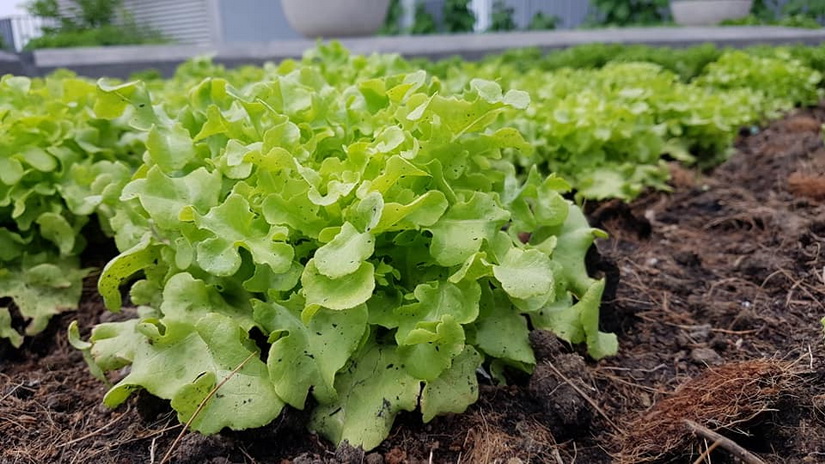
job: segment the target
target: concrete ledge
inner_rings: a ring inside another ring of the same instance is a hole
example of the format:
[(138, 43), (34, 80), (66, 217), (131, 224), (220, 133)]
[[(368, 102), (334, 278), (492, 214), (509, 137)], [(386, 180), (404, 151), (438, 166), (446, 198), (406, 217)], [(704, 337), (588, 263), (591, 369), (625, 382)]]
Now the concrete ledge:
[(0, 75), (10, 74), (14, 74), (18, 75), (27, 74), (24, 70), (24, 65), (20, 58), (18, 55), (2, 51), (0, 51)]
[[(710, 42), (719, 46), (740, 47), (761, 44), (799, 44), (814, 45), (825, 42), (825, 29), (812, 30), (763, 26), (743, 27), (684, 27), (633, 28), (529, 32), (356, 38), (340, 41), (354, 53), (368, 54), (373, 52), (398, 53), (410, 57), (442, 58), (457, 55), (469, 60), (515, 48), (536, 47), (545, 50), (564, 48), (590, 43), (644, 44), (658, 46), (683, 47)], [(299, 57), (316, 43), (311, 40), (288, 40), (264, 44), (243, 44), (218, 47), (178, 45), (164, 46), (132, 46), (37, 50), (32, 53), (32, 63), (38, 74), (44, 74), (58, 68), (67, 68), (91, 77), (109, 76), (125, 77), (136, 71), (153, 68), (168, 76), (182, 62), (192, 57), (203, 55), (212, 56), (216, 62), (232, 66), (261, 63)]]

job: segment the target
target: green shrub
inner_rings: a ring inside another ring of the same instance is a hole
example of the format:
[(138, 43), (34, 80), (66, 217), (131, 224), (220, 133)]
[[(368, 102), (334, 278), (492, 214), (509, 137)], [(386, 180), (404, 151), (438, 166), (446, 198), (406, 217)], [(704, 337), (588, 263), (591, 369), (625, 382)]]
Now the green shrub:
[(517, 28), (513, 18), (514, 14), (514, 8), (507, 6), (503, 0), (496, 0), (493, 4), (493, 9), (491, 17), (491, 24), (488, 30), (497, 32), (506, 31), (511, 31)]
[(59, 25), (43, 28), (43, 35), (28, 42), (25, 49), (85, 47), (164, 43), (168, 41), (159, 33), (145, 26), (136, 24), (131, 16), (122, 7), (122, 0), (72, 0), (67, 9), (62, 9), (57, 0), (35, 0), (28, 5), (29, 12), (34, 16), (52, 20)]
[(445, 32), (450, 33), (461, 33), (472, 32), (475, 26), (476, 18), (469, 6), (470, 0), (446, 0), (443, 7), (444, 18), (443, 19), (443, 27)]
[(669, 4), (669, 0), (590, 0), (590, 5), (594, 8), (594, 12), (591, 16), (591, 22), (601, 25), (610, 26), (624, 26), (657, 24), (663, 22), (666, 18), (667, 9)]
[(530, 22), (527, 28), (529, 30), (550, 30), (555, 29), (558, 25), (560, 18), (556, 16), (552, 15), (545, 15), (543, 12), (539, 11), (532, 17)]
[(62, 48), (108, 46), (144, 44), (161, 44), (169, 42), (158, 34), (145, 31), (133, 24), (119, 25), (104, 25), (93, 29), (61, 30), (45, 34), (29, 41), (24, 49), (31, 50), (47, 48)]

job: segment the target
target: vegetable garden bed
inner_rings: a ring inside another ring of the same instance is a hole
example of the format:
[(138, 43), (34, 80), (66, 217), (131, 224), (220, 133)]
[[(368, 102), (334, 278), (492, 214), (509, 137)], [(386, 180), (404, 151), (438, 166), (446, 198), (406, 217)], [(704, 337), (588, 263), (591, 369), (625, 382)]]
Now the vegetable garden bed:
[[(205, 437), (191, 432), (175, 441), (182, 428), (168, 403), (141, 392), (113, 411), (99, 405), (108, 388), (92, 377), (81, 352), (69, 346), (65, 333), (75, 318), (85, 340), (92, 326), (102, 323), (125, 323), (137, 316), (134, 310), (108, 313), (95, 287), (99, 273), (86, 277), (79, 312), (57, 315), (44, 332), (26, 339), (19, 350), (0, 346), (0, 458), (10, 462), (161, 462), (170, 449), (173, 462), (507, 462), (515, 457), (524, 462), (694, 461), (709, 445), (686, 429), (685, 419), (721, 432), (768, 462), (817, 462), (825, 452), (825, 424), (821, 414), (824, 392), (820, 317), (825, 313), (825, 260), (819, 252), (825, 235), (825, 152), (820, 131), (825, 109), (800, 109), (761, 130), (755, 125), (738, 136), (735, 155), (717, 168), (705, 172), (650, 160), (649, 169), (624, 171), (638, 181), (627, 185), (608, 184), (617, 178), (603, 172), (597, 182), (559, 160), (531, 159), (568, 173), (585, 197), (643, 195), (626, 203), (619, 200), (584, 201), (589, 223), (610, 233), (587, 258), (590, 275), (605, 281), (600, 330), (618, 335), (619, 353), (596, 362), (586, 355), (608, 355), (586, 326), (588, 347), (563, 343), (549, 332), (535, 331), (529, 336), (536, 362), (531, 377), (504, 353), (498, 357), (479, 334), (477, 344), (488, 355), (510, 360), (511, 368), (503, 372), (494, 363), (480, 371), (479, 400), (463, 414), (439, 416), (424, 426), (418, 412), (400, 412), (386, 440), (368, 454), (346, 446), (338, 448), (305, 429), (315, 402), (328, 400), (311, 397), (305, 413), (287, 406), (275, 421), (261, 428)], [(87, 224), (83, 234), (89, 243), (78, 268), (102, 268), (118, 251)], [(687, 162), (699, 154), (712, 161), (729, 136), (705, 126), (719, 141), (667, 148)], [(629, 67), (602, 82), (602, 75), (594, 74), (593, 94), (633, 81), (622, 72), (639, 75), (651, 68)], [(518, 93), (505, 96), (478, 82), (469, 85), (495, 108), (503, 100), (522, 107)], [(629, 137), (638, 148), (657, 153), (668, 144), (643, 129)], [(145, 168), (139, 179), (154, 182), (153, 191), (134, 181), (126, 191), (160, 193), (164, 174)], [(147, 203), (160, 244), (170, 225), (162, 211)], [(139, 103), (140, 88), (102, 86), (103, 96), (128, 96)], [(577, 108), (562, 95), (569, 80), (542, 97)], [(601, 156), (622, 158), (620, 139), (602, 146)], [(97, 365), (110, 366), (116, 381), (128, 373), (122, 362), (99, 361)], [(533, 114), (520, 129), (531, 136), (544, 130)], [(665, 185), (660, 173), (670, 170), (670, 193), (647, 190), (644, 185)], [(668, 81), (655, 73), (646, 81), (665, 94)], [(117, 97), (99, 111), (120, 118)], [(137, 296), (153, 306), (152, 287), (145, 283)], [(130, 122), (143, 127), (147, 117), (138, 104)], [(486, 275), (481, 259), (460, 274)], [(714, 462), (728, 462), (729, 455), (719, 447), (711, 456)], [(217, 164), (233, 180), (242, 167)], [(216, 88), (201, 87), (192, 97), (216, 96)], [(766, 105), (741, 96), (734, 102), (753, 106)], [(573, 142), (561, 140), (553, 151), (568, 149)], [(531, 245), (533, 239), (516, 230), (518, 240)], [(512, 289), (506, 277), (495, 274), (504, 289)], [(195, 211), (191, 220), (213, 227)], [(624, 92), (620, 98), (641, 98), (638, 92)], [(178, 161), (155, 157), (154, 164), (174, 163)], [(645, 103), (673, 109), (655, 98)], [(632, 114), (643, 119), (647, 113), (639, 106)], [(511, 328), (503, 318), (492, 329)], [(500, 268), (507, 262), (490, 250)], [(726, 73), (711, 85), (725, 86)], [(556, 114), (559, 125), (568, 121), (564, 114)], [(779, 111), (773, 104), (758, 111)], [(443, 258), (451, 267), (462, 262)], [(591, 168), (603, 167), (597, 156)], [(171, 400), (178, 412), (187, 408)], [(618, 105), (611, 114), (622, 118)], [(361, 88), (378, 89), (374, 82)]]

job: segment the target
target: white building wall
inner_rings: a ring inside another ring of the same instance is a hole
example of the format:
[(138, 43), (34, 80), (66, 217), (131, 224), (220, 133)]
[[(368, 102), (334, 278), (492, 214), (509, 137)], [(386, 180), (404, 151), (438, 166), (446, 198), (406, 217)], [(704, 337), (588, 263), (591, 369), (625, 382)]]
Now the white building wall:
[(153, 28), (174, 42), (192, 44), (209, 44), (216, 41), (217, 24), (215, 22), (214, 12), (209, 9), (213, 7), (211, 0), (124, 0), (124, 7), (131, 13), (134, 20), (139, 24), (144, 24)]

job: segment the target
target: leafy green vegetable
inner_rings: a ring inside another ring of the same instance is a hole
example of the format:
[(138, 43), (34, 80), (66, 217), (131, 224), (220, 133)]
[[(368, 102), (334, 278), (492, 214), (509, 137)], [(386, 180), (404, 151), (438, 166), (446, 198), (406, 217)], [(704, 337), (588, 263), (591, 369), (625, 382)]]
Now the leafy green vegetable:
[(0, 309), (0, 336), (19, 348), (24, 337), (12, 327), (14, 313), (25, 326), (25, 335), (34, 335), (43, 330), (53, 315), (76, 308), (81, 295), (82, 281), (89, 271), (81, 268), (78, 257), (86, 244), (82, 232), (92, 216), (96, 214), (104, 233), (111, 230), (108, 220), (112, 216), (120, 190), (130, 177), (137, 160), (128, 156), (142, 142), (123, 137), (126, 126), (96, 118), (91, 110), (95, 103), (95, 86), (89, 82), (69, 76), (56, 76), (44, 80), (5, 76), (0, 81), (0, 192), (0, 298), (9, 297), (14, 306)]
[[(571, 325), (579, 342), (590, 341), (594, 357), (611, 355), (617, 347), (599, 341), (597, 293), (584, 269), (584, 256), (597, 232), (587, 227), (578, 208), (560, 195), (570, 187), (557, 177), (542, 178), (536, 171), (523, 180), (507, 157), (531, 151), (517, 130), (499, 127), (503, 115), (526, 110), (531, 100), (525, 92), (502, 90), (495, 82), (475, 79), (454, 96), (421, 72), (387, 74), (382, 65), (346, 76), (329, 69), (330, 61), (308, 61), (271, 70), (267, 78), (240, 89), (219, 78), (202, 80), (179, 106), (155, 104), (143, 83), (100, 84), (96, 111), (146, 133), (145, 163), (122, 190), (121, 207), (113, 220), (122, 253), (104, 268), (98, 287), (111, 310), (120, 309), (120, 286), (130, 281), (132, 300), (144, 305), (140, 319), (102, 325), (94, 329), (89, 344), (74, 339), (101, 372), (130, 365), (132, 371), (109, 391), (104, 402), (115, 407), (138, 387), (171, 401), (181, 421), (188, 420), (214, 387), (230, 376), (192, 425), (203, 433), (260, 426), (276, 417), (284, 403), (303, 409), (310, 393), (318, 403), (311, 426), (331, 439), (371, 448), (383, 441), (397, 412), (421, 407), (426, 421), (442, 413), (462, 411), (478, 397), (475, 370), (485, 361), (496, 360), (529, 372), (535, 362), (528, 341), (528, 318), (549, 303), (567, 318), (559, 328), (542, 319), (542, 326), (563, 334)], [(250, 340), (252, 330), (267, 336), (265, 363), (255, 357), (232, 376), (228, 374), (258, 348)], [(316, 51), (352, 66), (360, 61), (333, 48)], [(523, 244), (519, 236), (526, 231), (542, 236), (542, 240)]]
[[(485, 363), (499, 380), (505, 367), (530, 372), (536, 361), (527, 337), (531, 329), (548, 329), (570, 343), (584, 343), (595, 360), (616, 353), (617, 337), (599, 331), (599, 306), (605, 283), (587, 275), (585, 254), (602, 232), (590, 227), (581, 209), (568, 199), (633, 198), (648, 187), (667, 188), (666, 157), (707, 166), (723, 160), (740, 126), (756, 122), (794, 104), (809, 104), (819, 97), (820, 74), (804, 65), (817, 63), (817, 53), (795, 51), (805, 64), (757, 49), (745, 55), (705, 48), (673, 57), (660, 51), (644, 64), (645, 49), (629, 48), (617, 62), (607, 63), (612, 47), (580, 49), (560, 58), (536, 56), (529, 69), (512, 58), (532, 55), (521, 52), (476, 63), (451, 62), (436, 79), (395, 55), (352, 56), (337, 43), (310, 50), (302, 60), (230, 71), (200, 58), (184, 65), (172, 80), (146, 83), (100, 81), (93, 97), (85, 85), (84, 116), (98, 115), (86, 124), (106, 134), (106, 143), (96, 143), (93, 129), (77, 132), (72, 139), (96, 161), (70, 170), (77, 183), (60, 182), (70, 216), (53, 207), (29, 215), (28, 196), (53, 194), (43, 186), (21, 192), (4, 206), (20, 225), (0, 231), (0, 260), (23, 264), (32, 243), (47, 243), (49, 264), (72, 262), (83, 243), (77, 232), (95, 212), (122, 252), (103, 269), (98, 288), (110, 310), (120, 310), (123, 286), (139, 309), (136, 319), (98, 325), (86, 343), (73, 326), (69, 335), (99, 377), (128, 366), (130, 370), (107, 393), (105, 403), (116, 407), (139, 387), (170, 401), (182, 422), (193, 418), (193, 429), (206, 433), (262, 426), (276, 418), (285, 404), (304, 409), (311, 394), (315, 402), (311, 427), (334, 441), (374, 448), (386, 437), (398, 412), (420, 408), (425, 422), (440, 414), (461, 412), (478, 397), (476, 369)], [(8, 186), (61, 169), (63, 152), (30, 143), (18, 149), (22, 156), (0, 157), (0, 179)], [(33, 288), (47, 295), (64, 285), (53, 270), (37, 272), (4, 285), (18, 296)], [(0, 335), (19, 343), (10, 312), (0, 307)], [(141, 167), (123, 164), (116, 154), (124, 146), (143, 154)], [(575, 70), (562, 66), (570, 56), (585, 56), (587, 65)], [(29, 92), (26, 81), (7, 79), (11, 94)]]

